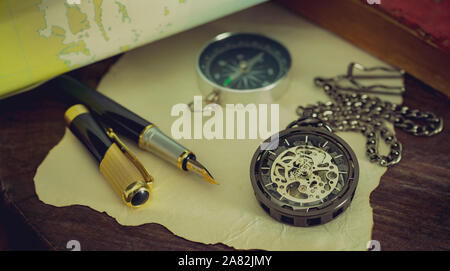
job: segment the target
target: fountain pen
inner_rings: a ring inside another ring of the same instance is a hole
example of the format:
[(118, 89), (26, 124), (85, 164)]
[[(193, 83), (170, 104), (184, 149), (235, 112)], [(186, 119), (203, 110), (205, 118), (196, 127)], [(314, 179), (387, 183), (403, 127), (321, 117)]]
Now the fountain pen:
[(194, 153), (165, 134), (154, 124), (148, 121), (129, 110), (103, 94), (90, 88), (71, 77), (66, 75), (61, 75), (50, 82), (60, 91), (67, 95), (73, 101), (85, 105), (90, 111), (94, 115), (118, 133), (130, 139), (138, 144), (139, 148), (149, 151), (164, 159), (183, 171), (189, 171), (201, 176), (206, 181), (213, 184), (218, 184), (210, 173), (197, 159)]

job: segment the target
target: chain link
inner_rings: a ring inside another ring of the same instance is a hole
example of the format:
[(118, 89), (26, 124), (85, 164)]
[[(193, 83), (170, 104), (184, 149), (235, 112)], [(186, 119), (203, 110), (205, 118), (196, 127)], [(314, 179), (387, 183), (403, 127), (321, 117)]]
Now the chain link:
[[(355, 93), (346, 93), (339, 91), (330, 83), (324, 83), (316, 81), (316, 83), (323, 88), (325, 92), (333, 101), (325, 103), (320, 102), (315, 105), (301, 106), (297, 107), (297, 113), (300, 118), (297, 122), (302, 121), (306, 118), (313, 118), (318, 119), (326, 125), (337, 131), (346, 131), (361, 132), (366, 138), (366, 153), (370, 161), (385, 167), (391, 166), (398, 163), (401, 159), (402, 155), (402, 146), (393, 133), (386, 127), (385, 122), (391, 122), (397, 127), (415, 136), (432, 136), (443, 130), (443, 119), (430, 112), (422, 112), (382, 100), (377, 97), (371, 97), (365, 94)], [(379, 137), (390, 147), (390, 151), (388, 155), (380, 155), (378, 147)], [(291, 128), (296, 123), (290, 123)]]

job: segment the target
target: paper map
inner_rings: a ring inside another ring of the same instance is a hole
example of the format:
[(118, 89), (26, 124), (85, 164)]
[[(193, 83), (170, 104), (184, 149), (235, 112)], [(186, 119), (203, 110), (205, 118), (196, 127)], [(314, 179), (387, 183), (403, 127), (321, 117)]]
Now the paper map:
[(0, 32), (3, 38), (0, 47), (0, 98), (14, 94), (36, 83), (116, 54), (193, 27), (264, 1), (265, 0), (223, 0), (219, 1), (197, 0), (68, 0), (1, 0), (0, 5)]

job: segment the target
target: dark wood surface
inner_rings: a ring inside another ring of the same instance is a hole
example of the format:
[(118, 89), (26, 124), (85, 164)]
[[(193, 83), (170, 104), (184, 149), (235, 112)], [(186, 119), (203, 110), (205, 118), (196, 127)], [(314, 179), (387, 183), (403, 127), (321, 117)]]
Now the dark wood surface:
[(344, 0), (336, 1), (324, 0), (304, 1), (282, 0), (273, 0), (288, 8), (288, 9), (337, 34), (351, 43), (395, 66), (404, 69), (417, 78), (431, 86), (450, 96), (450, 78), (449, 74), (450, 68), (450, 54), (431, 42), (429, 35), (417, 31), (399, 22), (382, 11), (375, 5), (368, 4), (366, 0)]
[[(159, 224), (148, 224), (135, 227), (123, 226), (104, 213), (100, 213), (84, 206), (56, 207), (44, 204), (36, 195), (33, 180), (36, 170), (48, 153), (63, 137), (65, 130), (63, 114), (68, 105), (58, 97), (58, 90), (41, 87), (34, 90), (0, 101), (0, 196), (3, 212), (0, 212), (0, 221), (4, 222), (7, 234), (21, 241), (13, 249), (39, 249), (66, 250), (66, 245), (69, 240), (79, 240), (82, 250), (232, 250), (223, 244), (209, 245), (192, 242), (176, 236)], [(373, 239), (380, 241), (382, 250), (450, 250), (450, 217), (449, 213), (450, 195), (450, 148), (448, 122), (449, 116), (449, 99), (444, 95), (430, 88), (414, 78), (406, 76), (406, 87), (405, 104), (411, 107), (435, 112), (445, 118), (445, 128), (442, 133), (430, 138), (413, 137), (397, 130), (397, 134), (404, 147), (403, 159), (401, 163), (389, 169), (372, 195), (370, 200), (374, 215)], [(119, 57), (114, 57), (72, 72), (72, 75), (92, 87), (96, 87), (101, 77)]]

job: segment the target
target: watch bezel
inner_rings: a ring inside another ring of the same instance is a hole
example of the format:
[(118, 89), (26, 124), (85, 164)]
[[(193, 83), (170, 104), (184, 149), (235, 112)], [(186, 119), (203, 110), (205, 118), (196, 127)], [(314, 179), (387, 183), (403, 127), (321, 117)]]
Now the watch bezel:
[[(322, 136), (327, 138), (340, 147), (347, 157), (349, 165), (349, 170), (346, 182), (345, 191), (341, 193), (335, 198), (329, 202), (324, 203), (323, 209), (317, 206), (309, 208), (299, 209), (295, 209), (290, 206), (285, 204), (281, 204), (281, 201), (275, 198), (267, 192), (262, 183), (262, 178), (260, 177), (261, 171), (257, 172), (258, 163), (262, 162), (260, 159), (267, 150), (262, 150), (259, 146), (253, 157), (250, 168), (250, 174), (252, 186), (256, 197), (262, 207), (271, 216), (277, 220), (291, 225), (304, 227), (318, 225), (326, 223), (332, 220), (341, 214), (350, 204), (353, 198), (359, 179), (359, 166), (357, 158), (351, 147), (340, 137), (322, 128), (306, 127), (298, 127), (296, 128), (290, 128), (279, 132), (279, 139), (293, 133), (301, 133)], [(265, 143), (270, 142), (271, 138), (268, 138)]]

